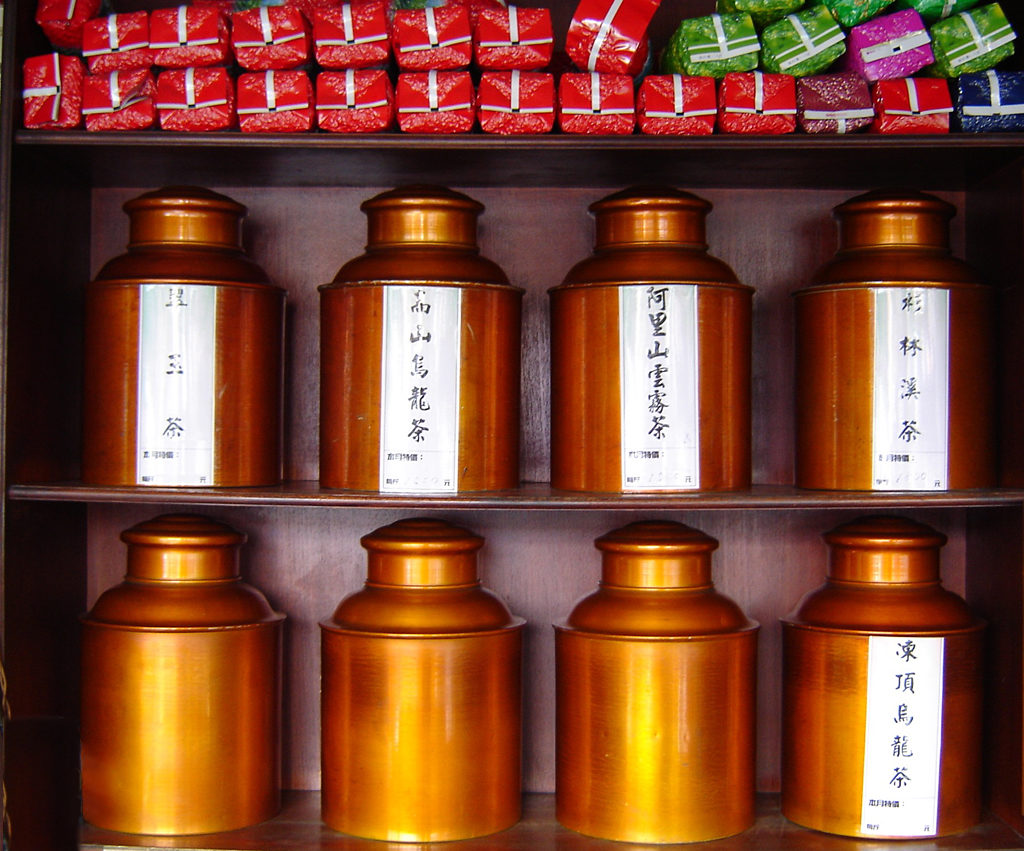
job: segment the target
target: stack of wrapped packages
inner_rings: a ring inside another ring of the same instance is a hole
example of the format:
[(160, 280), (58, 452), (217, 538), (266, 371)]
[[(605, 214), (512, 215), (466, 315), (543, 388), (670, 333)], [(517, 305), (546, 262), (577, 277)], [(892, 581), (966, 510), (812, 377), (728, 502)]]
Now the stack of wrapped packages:
[(544, 134), (556, 129), (565, 134), (753, 134), (944, 133), (1024, 129), (1024, 72), (1004, 69), (1017, 36), (999, 3), (982, 0), (708, 0), (715, 12), (670, 23), (667, 43), (653, 45), (648, 31), (661, 0), (579, 0), (564, 36), (564, 54), (555, 54), (550, 9), (510, 5), (504, 0), (199, 0), (172, 8), (102, 14), (101, 0), (37, 0), (36, 20), (54, 50), (23, 62), (24, 126), (43, 129), (221, 131), (284, 133), (318, 130), (340, 133), (451, 133)]

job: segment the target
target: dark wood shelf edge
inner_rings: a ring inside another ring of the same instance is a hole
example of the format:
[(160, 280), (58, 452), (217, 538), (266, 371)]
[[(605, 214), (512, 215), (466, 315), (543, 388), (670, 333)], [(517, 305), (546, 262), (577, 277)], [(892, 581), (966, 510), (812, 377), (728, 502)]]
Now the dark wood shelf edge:
[[(491, 836), (449, 843), (396, 845), (350, 837), (331, 830), (320, 823), (320, 796), (318, 792), (285, 792), (283, 810), (273, 819), (253, 827), (221, 834), (189, 837), (149, 837), (125, 835), (83, 824), (80, 831), (79, 851), (154, 851), (171, 848), (186, 851), (363, 851), (398, 847), (411, 849), (445, 848), (456, 851), (538, 851), (549, 849), (564, 851), (594, 851), (641, 847), (585, 837), (560, 826), (556, 820), (553, 794), (525, 794), (522, 820), (512, 828)], [(759, 794), (756, 822), (750, 829), (734, 837), (688, 846), (660, 846), (698, 848), (713, 851), (862, 851), (866, 849), (893, 849), (893, 842), (859, 840), (821, 834), (796, 826), (781, 815), (778, 795)], [(961, 834), (934, 840), (900, 841), (899, 851), (925, 851), (929, 849), (1024, 849), (1024, 841), (1010, 827), (988, 815), (979, 825)]]
[(386, 494), (321, 488), (316, 481), (296, 481), (270, 487), (242, 488), (207, 488), (107, 487), (68, 482), (11, 485), (7, 493), (12, 500), (29, 501), (155, 504), (290, 506), (357, 508), (425, 508), (526, 510), (531, 509), (583, 510), (604, 509), (620, 511), (742, 509), (976, 507), (1024, 505), (1024, 489), (967, 490), (936, 492), (855, 492), (809, 491), (781, 485), (756, 485), (745, 491), (654, 494), (580, 493), (556, 490), (544, 483), (528, 483), (515, 490), (450, 494)]

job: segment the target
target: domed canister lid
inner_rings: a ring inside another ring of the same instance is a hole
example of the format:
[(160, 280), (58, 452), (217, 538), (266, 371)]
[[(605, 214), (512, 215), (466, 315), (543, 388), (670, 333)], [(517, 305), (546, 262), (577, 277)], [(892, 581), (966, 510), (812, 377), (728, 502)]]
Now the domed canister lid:
[(880, 584), (908, 584), (937, 583), (940, 579), (939, 553), (947, 537), (924, 524), (901, 517), (869, 516), (839, 526), (823, 536), (831, 549), (828, 575), (831, 581)]
[(122, 208), (130, 215), (130, 230), (129, 247), (171, 243), (225, 247), (241, 250), (241, 222), (247, 211), (246, 207), (226, 196), (201, 187), (185, 186), (170, 186), (146, 193), (125, 203)]
[(484, 545), (482, 538), (464, 529), (440, 520), (425, 518), (403, 519), (361, 537), (361, 544), (368, 552), (367, 585), (416, 587), (439, 586), (463, 586), (477, 583), (477, 551)]
[(838, 223), (840, 250), (888, 246), (931, 247), (941, 249), (949, 249), (949, 222), (956, 212), (955, 206), (929, 194), (912, 190), (876, 190), (852, 198), (834, 208), (833, 213)]
[(246, 535), (226, 525), (198, 515), (178, 514), (166, 514), (138, 524), (122, 532), (121, 539), (128, 544), (127, 573), (129, 579), (139, 581), (210, 581), (235, 579), (239, 577), (239, 549), (246, 540)]
[(485, 208), (482, 204), (465, 195), (443, 187), (414, 185), (393, 189), (362, 202), (361, 209), (368, 215), (368, 248), (379, 248), (399, 244), (424, 244), (477, 249), (476, 221)]
[(719, 545), (715, 539), (697, 530), (682, 524), (668, 521), (639, 521), (613, 531), (597, 539), (594, 544), (602, 553), (602, 574), (601, 585), (605, 587), (663, 589), (695, 589), (711, 587), (711, 554)]
[(620, 191), (591, 204), (588, 210), (596, 216), (596, 247), (600, 249), (620, 245), (646, 245), (664, 243), (695, 246), (706, 250), (705, 233), (705, 217), (712, 207), (711, 203), (690, 193), (669, 187), (655, 186), (637, 186)]

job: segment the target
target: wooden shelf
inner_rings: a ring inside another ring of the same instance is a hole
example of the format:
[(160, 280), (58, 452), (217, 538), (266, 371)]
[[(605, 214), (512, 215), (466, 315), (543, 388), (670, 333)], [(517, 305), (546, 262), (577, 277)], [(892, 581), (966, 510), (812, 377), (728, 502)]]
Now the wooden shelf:
[[(589, 838), (561, 827), (555, 819), (554, 795), (525, 795), (522, 821), (508, 830), (488, 837), (443, 844), (400, 844), (360, 839), (339, 834), (320, 823), (320, 794), (315, 792), (286, 792), (283, 809), (277, 817), (258, 826), (223, 834), (189, 837), (142, 837), (101, 830), (86, 824), (80, 829), (80, 851), (155, 851), (159, 849), (187, 849), (194, 851), (378, 851), (384, 849), (446, 848), (450, 851), (543, 851), (548, 848), (563, 851), (608, 851), (660, 847), (635, 845)], [(856, 840), (809, 831), (790, 823), (780, 814), (777, 795), (759, 795), (756, 825), (738, 836), (694, 845), (659, 846), (717, 851), (861, 851), (884, 848), (893, 851), (925, 851), (929, 849), (1024, 849), (1024, 840), (1004, 824), (990, 817), (974, 828), (956, 836), (930, 840), (892, 842)]]

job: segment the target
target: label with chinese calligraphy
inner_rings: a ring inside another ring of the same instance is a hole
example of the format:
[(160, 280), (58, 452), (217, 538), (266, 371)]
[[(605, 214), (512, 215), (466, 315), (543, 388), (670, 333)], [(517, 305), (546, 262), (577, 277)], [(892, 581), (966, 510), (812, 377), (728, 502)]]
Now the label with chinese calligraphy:
[(156, 284), (145, 284), (140, 287), (137, 427), (137, 482), (142, 485), (165, 486), (201, 486), (213, 484), (216, 322), (217, 287)]
[(944, 641), (942, 637), (870, 636), (868, 646), (867, 692), (861, 827), (864, 834), (882, 837), (906, 837), (935, 835), (937, 828), (942, 716)]
[(697, 337), (697, 286), (684, 284), (623, 286), (619, 288), (619, 306), (621, 437), (622, 490), (629, 491), (674, 490), (699, 488), (698, 352)]
[(458, 287), (416, 286), (384, 286), (382, 353), (380, 488), (382, 492), (411, 493), (448, 493), (458, 491), (459, 403), (461, 339), (461, 291)]
[(874, 288), (874, 355), (872, 449), (872, 488), (883, 490), (944, 490), (947, 486), (948, 465), (949, 317), (949, 290), (934, 288)]

